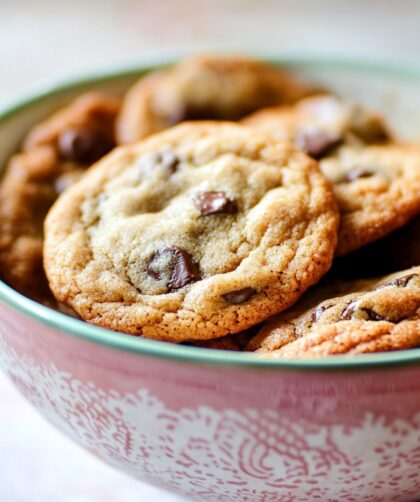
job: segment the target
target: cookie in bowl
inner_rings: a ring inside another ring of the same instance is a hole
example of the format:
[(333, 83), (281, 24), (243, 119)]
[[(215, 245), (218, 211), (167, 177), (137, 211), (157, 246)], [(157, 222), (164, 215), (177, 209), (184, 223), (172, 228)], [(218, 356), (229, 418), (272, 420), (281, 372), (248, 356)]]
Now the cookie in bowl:
[[(300, 358), (342, 354), (356, 354), (420, 347), (420, 267), (413, 268), (378, 279), (357, 280), (344, 283), (339, 282), (326, 285), (314, 294), (310, 290), (304, 300), (285, 313), (269, 321), (249, 343), (249, 348), (274, 357), (287, 357)], [(346, 293), (317, 302), (318, 298), (327, 297), (329, 292), (340, 289)]]
[(280, 143), (267, 135), (233, 123), (213, 122), (193, 122), (179, 125), (136, 144), (120, 147), (90, 169), (82, 179), (61, 196), (47, 216), (44, 262), (50, 285), (57, 299), (75, 309), (84, 320), (119, 331), (172, 342), (215, 338), (242, 331), (293, 304), (308, 287), (316, 282), (330, 267), (336, 243), (338, 212), (330, 185), (320, 171), (317, 162), (287, 143)]
[(124, 99), (117, 123), (117, 136), (119, 143), (130, 143), (186, 120), (237, 120), (260, 108), (277, 104), (293, 102), (312, 92), (313, 87), (300, 81), (284, 69), (246, 57), (195, 56), (185, 59), (173, 66), (147, 75), (139, 80), (127, 93)]
[(394, 143), (389, 128), (378, 114), (359, 105), (330, 96), (305, 99), (293, 106), (273, 108), (260, 111), (243, 120), (244, 125), (271, 133), (278, 140), (290, 140), (310, 155), (320, 160), (321, 169), (333, 185), (341, 216), (341, 220), (336, 255), (344, 255), (380, 238), (401, 227), (420, 212), (420, 146)]
[(43, 227), (45, 216), (57, 197), (83, 174), (88, 166), (112, 149), (115, 144), (114, 133), (114, 125), (119, 103), (116, 98), (99, 93), (86, 93), (33, 128), (24, 139), (22, 151), (12, 157), (0, 182), (0, 277), (20, 292), (46, 305), (55, 306), (55, 302), (49, 290), (42, 264)]
[[(364, 304), (347, 318), (327, 324), (326, 311), (317, 320), (317, 332), (282, 347), (288, 354), (246, 352), (249, 330), (209, 339), (195, 340), (194, 330), (188, 328), (188, 339), (180, 343), (164, 343), (92, 325), (93, 316), (77, 321), (20, 296), (0, 281), (0, 364), (15, 385), (50, 422), (91, 453), (120, 470), (193, 499), (207, 497), (216, 500), (417, 500), (420, 489), (418, 450), (419, 439), (420, 348), (393, 351), (389, 348), (415, 347), (410, 329), (415, 321), (406, 309), (407, 321), (397, 319), (390, 308)], [(246, 209), (239, 183), (248, 164), (255, 176), (243, 184), (245, 194), (260, 187), (270, 169), (247, 135), (251, 160), (232, 153), (233, 132), (223, 132), (220, 141), (229, 152), (218, 157), (215, 141), (203, 136), (192, 138), (191, 159), (211, 158), (203, 187), (196, 184), (195, 166), (181, 158), (182, 150), (163, 137), (146, 152), (139, 153), (137, 145), (122, 148), (137, 166), (123, 184), (124, 169), (108, 170), (107, 190), (96, 174), (106, 162), (115, 163), (121, 150), (116, 150), (85, 171), (81, 180), (60, 195), (51, 217), (75, 188), (69, 204), (54, 232), (64, 236), (54, 273), (68, 274), (69, 290), (62, 286), (63, 299), (82, 285), (85, 292), (72, 296), (85, 312), (102, 310), (117, 319), (126, 314), (122, 302), (128, 282), (135, 284), (135, 301), (139, 306), (140, 288), (161, 287), (163, 293), (149, 296), (166, 301), (167, 311), (163, 315), (176, 317), (178, 296), (196, 297), (196, 306), (203, 296), (195, 287), (215, 276), (205, 276), (209, 253), (213, 250), (214, 267), (225, 265), (228, 251), (246, 253), (238, 244), (221, 253), (220, 249), (249, 225), (253, 257), (258, 258), (258, 241), (264, 244), (271, 235), (272, 216), (262, 206), (261, 201)], [(397, 125), (404, 122), (410, 138), (415, 138), (414, 122), (420, 123), (419, 78), (403, 72), (395, 79), (388, 69), (311, 60), (291, 63), (312, 82), (323, 82), (334, 90), (346, 89), (348, 97), (363, 95), (369, 103), (379, 103), (394, 122), (398, 136), (405, 131)], [(326, 195), (319, 196), (312, 205), (305, 195), (295, 205), (297, 193), (314, 190), (313, 184), (303, 187), (302, 151), (293, 166), (286, 161), (275, 167), (283, 174), (284, 212), (279, 210), (277, 194), (271, 203), (290, 238), (279, 245), (285, 261), (278, 282), (284, 286), (282, 301), (292, 295), (285, 288), (312, 276), (323, 246), (329, 246), (334, 235), (312, 233), (327, 226), (316, 224), (313, 212)], [(34, 124), (35, 117), (46, 116), (54, 105), (91, 88), (116, 93), (127, 88), (134, 74), (130, 71), (70, 84), (21, 104), (0, 117), (0, 158), (5, 162), (15, 141)], [(330, 291), (322, 297), (319, 280), (304, 298), (313, 304), (294, 303), (288, 309), (314, 310), (322, 301), (369, 290), (377, 286), (335, 284), (336, 265), (320, 279)], [(257, 300), (247, 315), (255, 322), (265, 296), (245, 298), (253, 292), (248, 289), (237, 294), (236, 306), (221, 302), (230, 327), (243, 318), (250, 302)], [(274, 262), (274, 245), (254, 268), (254, 282), (240, 285), (257, 290), (269, 261)], [(209, 230), (219, 228), (222, 238), (204, 254), (208, 232), (194, 234), (201, 217)], [(131, 232), (129, 226), (147, 212), (155, 228)], [(210, 180), (220, 181), (220, 167), (228, 169), (231, 185), (210, 184)], [(415, 233), (399, 243), (415, 255)], [(363, 270), (354, 265), (348, 274), (364, 277), (372, 269), (367, 262)], [(108, 304), (90, 302), (92, 298), (102, 299), (110, 290), (116, 294)], [(405, 270), (397, 244), (392, 265)], [(158, 238), (147, 254), (145, 249), (151, 230)], [(184, 197), (171, 215), (166, 209), (178, 196)], [(73, 260), (64, 251), (65, 246), (79, 246)], [(300, 257), (292, 269), (287, 264), (295, 249)], [(354, 139), (345, 148), (372, 146)], [(131, 317), (142, 317), (146, 309), (140, 305)], [(187, 247), (186, 237), (195, 237), (196, 246)], [(269, 291), (268, 299), (280, 301), (276, 291)], [(192, 281), (168, 294), (166, 288), (178, 288), (185, 279)], [(176, 190), (192, 188), (189, 198)], [(370, 320), (379, 313), (390, 320)], [(273, 148), (294, 152), (292, 145)], [(135, 276), (146, 271), (144, 284)], [(392, 86), (392, 103), (385, 100)], [(307, 221), (314, 221), (314, 226), (305, 229)], [(234, 173), (231, 158), (239, 165)], [(169, 242), (158, 241), (167, 233)], [(92, 275), (82, 276), (88, 266)], [(123, 273), (112, 276), (115, 267)], [(144, 261), (138, 260), (139, 252), (144, 253)], [(68, 217), (75, 223), (69, 230)], [(150, 185), (142, 185), (149, 175)]]

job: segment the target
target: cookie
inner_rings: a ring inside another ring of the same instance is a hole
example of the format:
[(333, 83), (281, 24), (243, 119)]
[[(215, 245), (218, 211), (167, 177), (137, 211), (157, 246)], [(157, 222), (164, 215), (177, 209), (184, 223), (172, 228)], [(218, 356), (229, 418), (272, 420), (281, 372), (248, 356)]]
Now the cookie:
[(344, 255), (380, 238), (401, 227), (420, 213), (420, 147), (413, 145), (402, 145), (390, 144), (357, 148), (346, 147), (340, 149), (336, 155), (322, 160), (320, 165), (322, 171), (332, 183), (340, 212), (341, 218), (336, 256)]
[(274, 352), (263, 354), (264, 357), (269, 357), (273, 359), (303, 359), (316, 358), (334, 355), (353, 355), (409, 349), (420, 347), (420, 320), (404, 321), (397, 324), (391, 322), (381, 321), (377, 322), (371, 321), (342, 321), (332, 325), (325, 325), (316, 330), (312, 331), (306, 336), (286, 345)]
[(341, 221), (336, 256), (344, 255), (380, 238), (402, 226), (420, 212), (420, 147), (387, 143), (391, 137), (381, 118), (372, 112), (359, 106), (341, 102), (332, 97), (318, 97), (305, 99), (293, 107), (282, 107), (259, 112), (242, 121), (246, 125), (272, 133), (277, 139), (294, 141), (297, 146), (312, 156), (320, 160), (321, 170), (333, 184), (341, 215)]
[(45, 266), (51, 287), (58, 300), (74, 308), (84, 320), (112, 329), (146, 337), (175, 342), (216, 338), (245, 330), (271, 315), (288, 307), (330, 267), (336, 241), (338, 213), (331, 188), (315, 161), (289, 144), (280, 144), (269, 136), (232, 123), (196, 122), (179, 125), (136, 144), (120, 147), (97, 164), (77, 183), (61, 195), (46, 219)]
[(283, 69), (250, 59), (237, 57), (231, 58), (224, 57), (196, 56), (185, 59), (174, 66), (141, 78), (126, 94), (117, 123), (117, 136), (119, 143), (130, 143), (186, 120), (214, 119), (219, 120), (237, 120), (261, 107), (296, 101), (310, 92), (309, 87), (300, 82)]
[[(266, 323), (258, 334), (250, 341), (248, 349), (263, 352), (272, 352), (291, 344), (298, 340), (312, 336), (308, 346), (304, 341), (292, 346), (301, 347), (316, 346), (315, 340), (337, 341), (335, 337), (339, 336), (344, 353), (347, 351), (347, 335), (352, 325), (358, 333), (360, 327), (367, 323), (367, 333), (405, 333), (408, 326), (420, 328), (420, 267), (415, 267), (410, 269), (378, 279), (370, 279), (326, 284), (307, 293), (306, 297), (289, 311), (274, 318)], [(328, 298), (328, 293), (341, 291), (341, 295)], [(353, 350), (352, 340), (348, 340), (348, 350)], [(355, 334), (357, 345), (364, 341)], [(373, 326), (379, 322), (379, 331)], [(398, 326), (405, 325), (400, 332)], [(343, 321), (351, 321), (343, 325)], [(321, 350), (326, 350), (327, 344)], [(344, 325), (344, 332), (340, 331)]]
[(332, 95), (321, 95), (302, 99), (295, 104), (273, 107), (260, 110), (245, 118), (241, 122), (247, 126), (254, 127), (272, 133), (277, 139), (294, 142), (296, 146), (315, 158), (321, 159), (331, 154), (339, 147), (345, 145), (359, 145), (385, 143), (392, 141), (393, 135), (381, 115), (357, 103), (340, 99)]
[(43, 221), (49, 209), (61, 192), (78, 179), (88, 166), (112, 148), (115, 142), (113, 131), (118, 104), (114, 98), (100, 94), (89, 93), (82, 96), (32, 129), (24, 140), (22, 153), (17, 154), (10, 160), (0, 184), (0, 277), (10, 285), (22, 293), (47, 305), (53, 305), (54, 301), (48, 287), (42, 265)]

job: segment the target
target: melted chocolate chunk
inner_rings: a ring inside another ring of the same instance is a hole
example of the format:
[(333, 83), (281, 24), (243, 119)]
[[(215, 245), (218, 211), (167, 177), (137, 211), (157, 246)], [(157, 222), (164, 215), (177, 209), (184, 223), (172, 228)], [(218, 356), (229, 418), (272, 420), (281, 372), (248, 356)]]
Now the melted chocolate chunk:
[(404, 276), (383, 284), (374, 289), (377, 290), (388, 287), (395, 286), (401, 288), (402, 288), (406, 287), (411, 280), (416, 277), (418, 277), (418, 274), (409, 274), (405, 276)]
[(58, 139), (58, 144), (59, 154), (63, 159), (83, 164), (90, 164), (97, 161), (112, 149), (115, 145), (112, 139), (101, 130), (85, 127), (73, 127), (61, 133)]
[(312, 323), (313, 323), (319, 320), (323, 313), (330, 308), (331, 308), (332, 305), (328, 306), (321, 305), (312, 311), (311, 315), (311, 319)]
[(361, 310), (367, 314), (368, 320), (373, 321), (377, 321), (388, 320), (376, 312), (372, 309), (365, 307), (361, 309)]
[(351, 301), (344, 309), (341, 314), (340, 316), (340, 320), (349, 320), (353, 317), (352, 316), (354, 313), (357, 303), (357, 301)]
[(240, 290), (230, 292), (222, 295), (225, 300), (232, 304), (239, 304), (243, 303), (252, 297), (256, 292), (256, 290), (250, 287), (247, 287)]
[[(354, 314), (358, 308), (357, 302), (359, 301), (355, 300), (357, 301), (350, 302), (347, 306), (343, 311), (340, 317), (340, 320), (351, 320)], [(372, 309), (367, 307), (360, 307), (360, 311), (364, 312), (367, 316), (367, 320), (374, 321), (380, 321), (387, 320), (386, 318), (376, 312)]]
[(365, 178), (370, 177), (374, 175), (374, 172), (370, 170), (363, 168), (356, 168), (352, 170), (345, 174), (342, 181), (347, 182), (351, 182), (361, 178)]
[(328, 154), (331, 150), (340, 145), (342, 141), (341, 135), (331, 132), (319, 130), (307, 131), (301, 130), (296, 132), (295, 141), (295, 146), (314, 158), (319, 159)]
[(146, 271), (149, 276), (156, 280), (160, 280), (166, 276), (167, 282), (167, 287), (170, 292), (181, 288), (190, 283), (200, 279), (200, 273), (197, 265), (189, 254), (184, 250), (175, 246), (159, 249), (152, 257)]
[(237, 206), (236, 202), (230, 199), (226, 196), (224, 192), (204, 192), (197, 194), (194, 200), (196, 206), (200, 211), (202, 215), (225, 214), (233, 214), (237, 212)]

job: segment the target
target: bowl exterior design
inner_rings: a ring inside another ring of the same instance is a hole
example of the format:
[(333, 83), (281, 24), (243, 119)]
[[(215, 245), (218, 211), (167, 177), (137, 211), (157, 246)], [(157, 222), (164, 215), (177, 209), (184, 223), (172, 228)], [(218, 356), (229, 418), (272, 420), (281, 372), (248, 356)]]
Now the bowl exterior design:
[(200, 500), (235, 501), (266, 501), (349, 500), (362, 501), (413, 500), (420, 492), (420, 367), (397, 367), (386, 370), (373, 369), (360, 372), (315, 372), (277, 371), (268, 369), (207, 366), (148, 357), (94, 344), (58, 331), (1, 305), (0, 310), (0, 363), (17, 387), (46, 418), (78, 443), (100, 458), (131, 475)]

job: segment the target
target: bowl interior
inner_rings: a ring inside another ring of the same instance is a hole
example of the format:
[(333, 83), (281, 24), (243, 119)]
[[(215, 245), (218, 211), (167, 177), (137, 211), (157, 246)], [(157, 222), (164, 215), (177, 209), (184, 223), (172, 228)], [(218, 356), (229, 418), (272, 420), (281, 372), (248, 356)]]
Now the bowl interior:
[[(420, 72), (392, 66), (351, 62), (319, 60), (297, 60), (268, 58), (272, 62), (286, 65), (303, 78), (330, 89), (342, 96), (350, 98), (371, 106), (386, 116), (392, 128), (401, 138), (420, 142)], [(22, 312), (57, 328), (100, 344), (110, 345), (116, 348), (158, 356), (200, 362), (224, 364), (249, 364), (276, 367), (301, 368), (335, 368), (351, 366), (420, 362), (420, 349), (353, 357), (347, 356), (334, 356), (322, 360), (277, 362), (261, 359), (252, 354), (221, 351), (180, 346), (137, 338), (89, 325), (46, 308), (24, 297), (0, 281), (0, 299)], [(140, 65), (136, 67), (83, 78), (47, 87), (19, 100), (15, 104), (0, 112), (0, 171), (4, 169), (10, 155), (17, 150), (22, 139), (30, 127), (86, 90), (101, 90), (120, 96), (141, 74), (168, 62), (164, 61), (151, 66)]]

